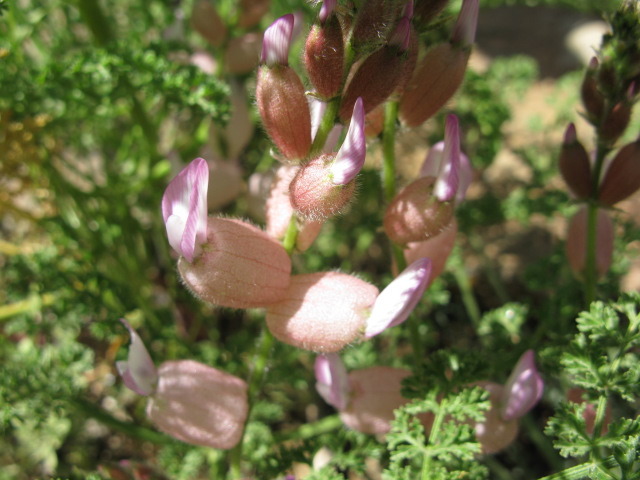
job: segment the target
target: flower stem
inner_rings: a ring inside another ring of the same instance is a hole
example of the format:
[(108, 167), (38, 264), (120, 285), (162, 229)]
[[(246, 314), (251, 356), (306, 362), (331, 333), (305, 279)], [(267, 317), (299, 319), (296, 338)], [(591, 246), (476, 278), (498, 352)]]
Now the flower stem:
[(291, 217), (291, 218), (283, 240), (283, 245), (288, 254), (291, 255), (293, 252), (296, 245), (298, 235), (298, 231), (296, 218), (295, 213)]
[(313, 156), (317, 154), (321, 151), (325, 144), (328, 136), (335, 124), (336, 115), (337, 115), (340, 103), (340, 97), (336, 97), (327, 103), (327, 107), (324, 114), (312, 144), (309, 155)]
[[(247, 423), (249, 420), (252, 408), (255, 403), (255, 399), (264, 379), (270, 354), (275, 339), (268, 329), (263, 329), (261, 340), (254, 357), (253, 368), (250, 374), (248, 385), (249, 410), (247, 414)], [(236, 446), (230, 452), (230, 467), (227, 478), (230, 480), (236, 480), (242, 478), (241, 461), (242, 463), (244, 436), (246, 433), (246, 424), (242, 437)]]
[(343, 423), (338, 414), (334, 414), (323, 418), (312, 423), (304, 424), (292, 432), (283, 433), (275, 436), (275, 440), (279, 443), (291, 440), (306, 440), (322, 434), (330, 432), (343, 426)]
[(398, 109), (398, 101), (388, 101), (385, 106), (385, 111), (382, 141), (383, 156), (382, 173), (382, 178), (384, 197), (387, 202), (391, 201), (395, 195), (396, 191), (395, 149), (396, 124)]

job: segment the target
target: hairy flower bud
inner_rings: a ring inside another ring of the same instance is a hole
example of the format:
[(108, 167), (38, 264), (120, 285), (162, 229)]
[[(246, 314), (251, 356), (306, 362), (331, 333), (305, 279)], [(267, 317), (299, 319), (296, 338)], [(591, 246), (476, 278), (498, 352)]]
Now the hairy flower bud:
[(310, 80), (316, 90), (317, 95), (322, 99), (327, 100), (332, 98), (338, 94), (342, 85), (344, 70), (344, 53), (343, 36), (338, 18), (332, 14), (325, 23), (313, 25), (307, 38), (304, 53), (304, 63)]
[(601, 138), (611, 143), (615, 142), (625, 131), (630, 121), (632, 108), (632, 103), (626, 101), (622, 101), (613, 106), (613, 107), (607, 114), (600, 127), (600, 134)]
[(290, 160), (297, 160), (305, 158), (311, 148), (311, 118), (303, 84), (295, 71), (287, 66), (277, 65), (273, 67), (263, 66), (259, 69), (257, 81), (256, 94), (257, 105), (265, 128), (271, 139), (286, 158)]
[(566, 131), (563, 144), (561, 149), (559, 161), (559, 169), (563, 179), (571, 191), (579, 201), (590, 197), (592, 184), (590, 163), (587, 151), (577, 139), (575, 128), (574, 124), (570, 124)]
[(217, 305), (234, 308), (249, 308), (262, 307), (282, 300), (286, 295), (290, 279), (291, 263), (288, 255), (282, 245), (261, 230), (240, 220), (209, 217), (208, 222), (208, 230), (207, 242), (202, 245), (202, 253), (192, 264), (180, 259), (178, 269), (184, 282), (195, 295), (207, 302)]
[(350, 117), (356, 98), (362, 98), (364, 105), (365, 114), (370, 112), (389, 97), (399, 85), (407, 73), (404, 67), (408, 57), (407, 50), (410, 33), (408, 20), (404, 19), (404, 36), (408, 41), (402, 40), (402, 45), (390, 42), (367, 57), (357, 68), (345, 88), (340, 107), (339, 114), (342, 121), (346, 121)]
[(212, 2), (208, 0), (198, 0), (194, 5), (191, 18), (191, 22), (194, 29), (206, 39), (212, 46), (217, 47), (222, 46), (227, 34), (227, 28)]
[(361, 51), (371, 51), (371, 48), (376, 49), (381, 43), (382, 39), (386, 39), (396, 19), (397, 11), (395, 2), (384, 0), (366, 0), (361, 4), (354, 22), (352, 34), (352, 40), (354, 47), (358, 53)]
[(588, 118), (594, 123), (598, 123), (603, 115), (605, 99), (598, 87), (598, 82), (596, 73), (598, 68), (598, 61), (596, 57), (593, 57), (590, 62), (584, 76), (580, 91), (583, 104), (587, 113)]
[(408, 185), (396, 195), (387, 208), (383, 222), (386, 234), (396, 243), (402, 245), (411, 242), (424, 241), (442, 232), (449, 224), (453, 216), (454, 201), (441, 202), (434, 196), (434, 184), (436, 179), (432, 177), (422, 177)]
[(239, 14), (238, 23), (239, 28), (247, 29), (257, 25), (260, 21), (269, 11), (271, 4), (271, 0), (240, 0), (238, 10)]
[(640, 140), (637, 140), (622, 147), (613, 159), (608, 167), (600, 185), (598, 198), (600, 202), (608, 206), (612, 206), (634, 194), (640, 187)]
[(272, 334), (280, 341), (301, 348), (318, 352), (336, 352), (361, 337), (370, 311), (378, 294), (378, 288), (353, 276), (336, 272), (320, 272), (309, 274), (291, 276), (290, 286), (283, 300), (267, 307), (266, 323)]
[(263, 38), (261, 33), (250, 32), (244, 35), (230, 39), (225, 50), (224, 62), (227, 72), (234, 74), (246, 74), (252, 72), (258, 66)]
[(414, 127), (421, 124), (432, 116), (447, 103), (457, 90), (462, 82), (470, 53), (468, 49), (458, 48), (447, 42), (438, 45), (429, 50), (420, 62), (406, 87), (400, 100), (399, 113), (401, 119), (409, 126)]
[(478, 386), (488, 391), (490, 396), (491, 407), (485, 414), (485, 420), (475, 424), (475, 433), (477, 441), (480, 443), (483, 454), (492, 454), (500, 451), (507, 447), (514, 441), (517, 436), (519, 428), (516, 420), (505, 421), (500, 414), (500, 406), (503, 400), (505, 389), (503, 386), (493, 382), (484, 381), (482, 382), (477, 382), (471, 386)]
[[(578, 213), (571, 219), (567, 235), (566, 248), (567, 257), (571, 268), (578, 277), (582, 278), (584, 274), (586, 266), (587, 244), (587, 221), (588, 214), (587, 207), (582, 207)], [(608, 270), (611, 264), (613, 252), (614, 234), (613, 222), (605, 210), (599, 209), (596, 222), (596, 271), (599, 277), (602, 277)]]

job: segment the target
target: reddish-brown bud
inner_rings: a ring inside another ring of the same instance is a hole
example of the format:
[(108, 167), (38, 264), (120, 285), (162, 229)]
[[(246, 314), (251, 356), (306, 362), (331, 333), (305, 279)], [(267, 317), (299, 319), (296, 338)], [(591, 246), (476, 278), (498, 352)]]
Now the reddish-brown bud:
[(597, 123), (602, 117), (604, 109), (604, 97), (598, 87), (598, 83), (596, 73), (598, 66), (598, 61), (596, 57), (593, 57), (585, 74), (581, 87), (581, 97), (588, 116), (591, 121)]
[(444, 8), (450, 0), (416, 0), (414, 3), (414, 18), (417, 25), (424, 26), (428, 25)]
[(440, 202), (434, 194), (434, 184), (436, 179), (432, 177), (422, 177), (408, 185), (396, 195), (387, 208), (383, 221), (385, 232), (396, 243), (402, 245), (412, 242), (424, 241), (442, 232), (449, 224), (453, 216), (454, 201)]
[(307, 38), (304, 53), (304, 62), (310, 81), (314, 86), (319, 97), (326, 101), (339, 93), (342, 84), (344, 68), (344, 52), (343, 37), (339, 21), (335, 15), (331, 15), (324, 24), (317, 24), (313, 26)]
[[(586, 269), (588, 208), (584, 206), (571, 220), (568, 231), (566, 245), (566, 252), (570, 267), (577, 276), (582, 278)], [(596, 223), (596, 271), (599, 277), (602, 277), (608, 270), (611, 264), (613, 251), (614, 235), (613, 223), (606, 211), (599, 208)]]
[(302, 216), (313, 219), (325, 219), (338, 213), (346, 206), (353, 196), (355, 188), (355, 181), (351, 181), (344, 185), (337, 185), (333, 183), (330, 174), (330, 167), (335, 158), (335, 154), (325, 154), (312, 160), (300, 169), (290, 185), (290, 198), (292, 207)]
[(365, 134), (367, 138), (374, 138), (378, 136), (382, 132), (384, 125), (384, 105), (380, 104), (366, 115), (365, 120)]
[(407, 60), (407, 53), (395, 45), (386, 45), (369, 56), (361, 63), (345, 88), (339, 113), (341, 120), (345, 123), (349, 121), (355, 102), (360, 96), (363, 100), (365, 114), (371, 111), (377, 106), (386, 100), (394, 91), (401, 81), (404, 70), (403, 66)]
[(462, 82), (470, 53), (469, 49), (458, 48), (447, 42), (436, 46), (427, 52), (425, 56), (417, 67), (400, 100), (399, 114), (402, 120), (409, 126), (418, 126), (436, 113), (454, 94)]
[(565, 138), (561, 149), (559, 161), (559, 168), (562, 176), (565, 182), (575, 197), (580, 200), (589, 198), (592, 186), (589, 156), (585, 148), (577, 139), (574, 125), (570, 124), (565, 134)]
[[(431, 259), (432, 268), (428, 283), (429, 286), (444, 270), (447, 261), (454, 246), (458, 230), (457, 220), (454, 217), (441, 233), (427, 240), (416, 242), (409, 242), (404, 249), (405, 258), (407, 263), (410, 264), (421, 258), (427, 258)], [(398, 269), (394, 264), (394, 270)]]
[(395, 22), (398, 11), (396, 2), (385, 0), (365, 0), (359, 9), (353, 26), (352, 39), (353, 44), (356, 50), (361, 50), (370, 51), (370, 45), (374, 45), (374, 48), (379, 46), (388, 35)]
[(630, 121), (632, 108), (630, 103), (624, 101), (616, 104), (608, 113), (604, 119), (600, 128), (600, 136), (605, 140), (612, 143), (619, 138), (626, 129)]
[(193, 7), (191, 21), (193, 28), (209, 42), (213, 47), (219, 47), (225, 40), (227, 33), (227, 28), (213, 4), (208, 0), (198, 0)]
[(599, 195), (599, 201), (604, 204), (611, 206), (627, 198), (640, 189), (640, 139), (623, 146), (618, 152), (608, 167), (600, 186)]
[(417, 65), (419, 49), (419, 40), (418, 35), (413, 25), (410, 25), (408, 45), (406, 53), (406, 58), (401, 67), (403, 70), (400, 76), (400, 80), (396, 89), (396, 94), (401, 95), (404, 91), (407, 85), (411, 79)]
[(202, 252), (191, 264), (181, 256), (177, 267), (184, 282), (195, 295), (207, 302), (217, 305), (234, 308), (251, 308), (262, 307), (282, 300), (287, 292), (290, 281), (291, 262), (289, 256), (280, 243), (258, 228), (239, 220), (209, 217), (207, 228), (207, 242), (201, 245)]
[(271, 0), (240, 0), (238, 11), (240, 14), (238, 20), (238, 27), (246, 29), (256, 26), (269, 10), (271, 5)]
[(225, 53), (225, 66), (227, 71), (232, 74), (246, 74), (253, 71), (258, 65), (262, 46), (262, 34), (252, 32), (241, 36), (230, 39), (227, 45)]
[(287, 66), (281, 65), (276, 65), (272, 67), (263, 66), (259, 69), (256, 90), (256, 98), (260, 114), (267, 133), (285, 157), (291, 160), (297, 160), (305, 158), (311, 146), (311, 118), (303, 84), (294, 70)]

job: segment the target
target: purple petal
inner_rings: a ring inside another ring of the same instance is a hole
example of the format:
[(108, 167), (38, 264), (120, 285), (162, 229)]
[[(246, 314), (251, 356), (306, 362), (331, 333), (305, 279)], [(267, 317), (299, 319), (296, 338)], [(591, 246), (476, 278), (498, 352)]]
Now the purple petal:
[(324, 23), (334, 11), (338, 0), (323, 0), (321, 9), (319, 13), (319, 19), (321, 23)]
[(448, 115), (446, 120), (444, 146), (443, 156), (441, 164), (441, 168), (436, 181), (434, 189), (435, 196), (442, 202), (450, 201), (454, 199), (458, 190), (459, 182), (460, 158), (461, 154), (460, 149), (460, 137), (457, 117), (454, 115)]
[(403, 17), (408, 19), (411, 20), (414, 14), (414, 4), (413, 0), (409, 0), (405, 5), (403, 15)]
[(158, 378), (157, 371), (149, 354), (141, 339), (136, 332), (126, 320), (122, 319), (120, 320), (130, 333), (131, 342), (127, 360), (116, 362), (117, 369), (122, 378), (125, 385), (132, 390), (141, 395), (149, 395), (154, 392)]
[(162, 210), (170, 245), (177, 252), (185, 257), (191, 263), (199, 246), (206, 241), (207, 233), (207, 197), (209, 177), (208, 164), (203, 158), (196, 158), (169, 183), (162, 199)]
[(336, 352), (317, 356), (315, 363), (316, 389), (322, 398), (329, 404), (340, 410), (344, 410), (347, 406), (350, 390), (348, 376), (345, 366)]
[(507, 382), (504, 392), (505, 397), (501, 414), (504, 421), (509, 421), (523, 416), (538, 402), (542, 395), (544, 387), (544, 383), (536, 368), (535, 361), (535, 355), (533, 350), (528, 350), (521, 357), (516, 365)]
[(334, 161), (331, 167), (332, 181), (333, 185), (345, 185), (355, 178), (364, 164), (366, 153), (366, 146), (364, 124), (364, 110), (362, 98), (359, 97), (354, 104), (353, 112), (350, 124), (343, 144), (338, 152)]
[(431, 259), (421, 258), (410, 265), (380, 293), (375, 302), (370, 316), (367, 322), (364, 337), (370, 338), (391, 327), (398, 325), (406, 320), (421, 298), (427, 286), (432, 268)]
[(280, 65), (288, 65), (288, 56), (291, 43), (294, 25), (294, 14), (287, 14), (277, 19), (268, 27), (264, 33), (261, 57), (261, 62), (265, 63), (269, 66)]
[(452, 41), (463, 46), (468, 46), (473, 44), (475, 40), (478, 19), (479, 7), (479, 0), (464, 0), (452, 34)]

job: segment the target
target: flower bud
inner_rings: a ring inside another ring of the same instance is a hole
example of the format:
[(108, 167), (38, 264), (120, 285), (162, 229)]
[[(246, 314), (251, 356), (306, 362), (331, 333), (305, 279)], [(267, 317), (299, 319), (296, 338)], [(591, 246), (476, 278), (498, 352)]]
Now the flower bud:
[(477, 28), (479, 9), (479, 0), (463, 0), (462, 6), (452, 34), (451, 40), (454, 45), (459, 45), (462, 47), (468, 47), (474, 43)]
[(637, 140), (622, 147), (613, 159), (608, 167), (600, 185), (598, 198), (600, 202), (606, 205), (611, 206), (629, 197), (637, 191), (640, 187), (640, 140)]
[(417, 25), (426, 26), (442, 11), (449, 1), (450, 0), (415, 0), (414, 9), (414, 18)]
[(289, 286), (291, 266), (290, 258), (282, 245), (261, 230), (240, 220), (210, 217), (208, 221), (208, 231), (207, 242), (202, 245), (202, 254), (192, 264), (180, 259), (178, 269), (186, 286), (197, 296), (207, 302), (217, 305), (234, 308), (249, 308), (262, 307), (284, 299)]
[(386, 234), (396, 243), (402, 245), (411, 242), (424, 241), (442, 232), (449, 224), (453, 216), (454, 202), (441, 202), (434, 196), (434, 184), (436, 179), (432, 177), (423, 177), (409, 184), (396, 195), (387, 208), (385, 214), (383, 222)]
[(304, 53), (304, 62), (309, 78), (320, 98), (325, 100), (329, 100), (338, 94), (342, 85), (344, 70), (344, 53), (343, 36), (338, 18), (332, 14), (325, 23), (313, 26), (307, 38)]
[(441, 108), (445, 105), (457, 90), (462, 82), (470, 53), (468, 49), (458, 48), (447, 42), (436, 46), (429, 50), (420, 62), (406, 87), (400, 100), (399, 113), (401, 119), (409, 126), (414, 127), (421, 124), (436, 113)]
[(366, 138), (376, 138), (382, 133), (384, 125), (384, 104), (380, 104), (365, 116), (365, 134)]
[(264, 16), (269, 12), (271, 4), (271, 0), (240, 0), (238, 9), (239, 15), (238, 22), (238, 26), (244, 29), (248, 29), (257, 25)]
[(411, 374), (408, 370), (390, 367), (377, 366), (350, 372), (348, 377), (351, 393), (351, 397), (347, 407), (340, 412), (341, 419), (348, 427), (366, 434), (384, 434), (389, 431), (391, 422), (394, 418), (394, 410), (409, 402), (401, 395), (402, 380)]
[(244, 35), (230, 39), (225, 50), (224, 62), (227, 72), (233, 74), (246, 74), (252, 72), (259, 64), (261, 48), (263, 41), (262, 34), (251, 32)]
[(613, 106), (613, 107), (607, 114), (603, 121), (599, 131), (601, 138), (610, 143), (615, 142), (625, 131), (630, 121), (631, 116), (632, 104), (626, 101), (622, 101)]
[(301, 348), (318, 352), (336, 352), (361, 337), (370, 311), (378, 295), (378, 288), (353, 276), (336, 272), (320, 272), (316, 273), (292, 276), (290, 286), (283, 300), (267, 307), (266, 323), (272, 334), (280, 341)]
[(306, 157), (311, 147), (311, 118), (303, 84), (294, 70), (287, 66), (276, 66), (272, 68), (263, 65), (259, 70), (257, 79), (256, 96), (258, 107), (265, 129), (275, 144), (285, 157), (290, 160), (298, 160)]
[(277, 65), (288, 65), (288, 57), (293, 35), (295, 18), (293, 14), (287, 14), (277, 19), (265, 30), (263, 38), (262, 50), (260, 60), (269, 67), (273, 67)]
[(598, 68), (598, 61), (596, 57), (593, 57), (590, 62), (584, 76), (581, 86), (581, 94), (582, 102), (586, 110), (588, 118), (594, 123), (598, 124), (603, 114), (605, 100), (603, 95), (598, 88), (598, 82), (596, 73)]
[(390, 42), (370, 55), (359, 65), (346, 86), (342, 99), (339, 114), (342, 121), (346, 121), (350, 116), (357, 98), (362, 98), (364, 105), (365, 114), (371, 111), (377, 106), (385, 101), (396, 89), (407, 72), (404, 67), (408, 57), (407, 51), (410, 35), (410, 25), (407, 19), (403, 19), (398, 29), (401, 33), (393, 36)]
[[(588, 214), (587, 207), (582, 207), (578, 213), (571, 220), (569, 226), (566, 244), (566, 252), (570, 267), (579, 278), (583, 277), (586, 266), (587, 244), (587, 218)], [(605, 210), (598, 209), (596, 225), (596, 271), (599, 277), (602, 277), (608, 270), (611, 264), (613, 252), (614, 236), (613, 222)]]
[(375, 50), (381, 45), (381, 39), (386, 39), (396, 19), (397, 11), (396, 2), (385, 0), (365, 0), (358, 10), (356, 18), (354, 22), (352, 34), (352, 43), (357, 52)]
[(590, 163), (588, 153), (581, 143), (577, 139), (575, 127), (572, 123), (567, 128), (560, 154), (559, 163), (559, 168), (563, 179), (575, 197), (579, 200), (583, 200), (590, 197), (592, 185)]
[(217, 47), (222, 46), (227, 34), (227, 28), (213, 4), (208, 0), (198, 0), (193, 7), (191, 21), (193, 28), (205, 38), (212, 46)]

